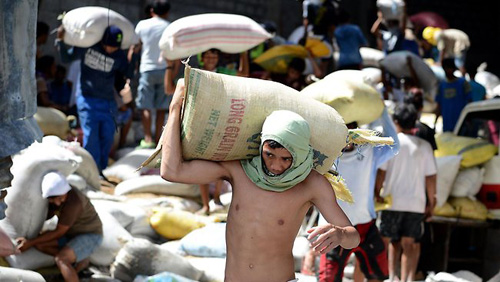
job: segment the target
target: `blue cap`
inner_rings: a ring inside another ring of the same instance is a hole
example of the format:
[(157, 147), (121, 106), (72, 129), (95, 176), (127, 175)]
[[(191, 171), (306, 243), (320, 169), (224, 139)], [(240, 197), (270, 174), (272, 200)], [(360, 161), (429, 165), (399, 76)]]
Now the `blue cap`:
[(105, 30), (104, 34), (102, 38), (102, 43), (105, 45), (115, 47), (120, 47), (123, 39), (123, 34), (121, 30), (121, 29), (116, 26), (113, 25), (109, 25)]

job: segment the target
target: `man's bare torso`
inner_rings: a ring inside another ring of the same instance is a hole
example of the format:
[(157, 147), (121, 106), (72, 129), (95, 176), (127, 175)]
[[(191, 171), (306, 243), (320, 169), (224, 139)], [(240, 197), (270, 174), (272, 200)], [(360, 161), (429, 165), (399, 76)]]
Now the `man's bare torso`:
[(284, 192), (273, 192), (264, 190), (256, 186), (246, 175), (239, 162), (229, 162), (225, 164), (232, 177), (231, 181), (233, 189), (232, 201), (229, 212), (226, 235), (227, 249), (227, 255), (225, 281), (255, 281), (284, 282), (295, 278), (294, 273), (294, 264), (292, 252), (293, 243), (304, 217), (311, 206), (311, 193), (304, 189), (304, 184), (307, 180)]

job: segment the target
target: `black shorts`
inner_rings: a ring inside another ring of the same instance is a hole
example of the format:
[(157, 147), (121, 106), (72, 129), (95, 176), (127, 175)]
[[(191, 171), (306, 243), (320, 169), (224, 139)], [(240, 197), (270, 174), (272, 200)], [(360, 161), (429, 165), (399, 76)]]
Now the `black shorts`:
[(383, 237), (387, 237), (391, 239), (391, 241), (399, 241), (403, 237), (408, 237), (413, 238), (418, 241), (422, 236), (424, 232), (424, 214), (422, 213), (404, 212), (383, 210), (381, 213), (380, 231)]
[(355, 227), (358, 231), (360, 235), (360, 242), (359, 246), (353, 249), (345, 249), (338, 247), (320, 257), (319, 282), (342, 282), (344, 268), (352, 252), (354, 252), (359, 263), (361, 270), (367, 279), (384, 280), (388, 278), (388, 267), (387, 252), (381, 236), (373, 219), (370, 223), (356, 225)]

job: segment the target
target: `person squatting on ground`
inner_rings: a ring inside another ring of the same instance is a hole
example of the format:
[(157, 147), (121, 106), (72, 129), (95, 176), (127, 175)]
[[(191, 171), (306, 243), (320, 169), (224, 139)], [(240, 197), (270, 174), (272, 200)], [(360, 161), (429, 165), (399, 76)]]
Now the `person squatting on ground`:
[[(159, 42), (164, 30), (170, 23), (166, 20), (170, 9), (170, 4), (166, 1), (155, 1), (151, 9), (151, 13), (152, 17), (141, 21), (137, 25), (135, 30), (140, 39), (139, 45), (142, 51), (139, 69), (140, 74), (139, 85), (137, 90), (136, 107), (142, 111), (141, 119), (144, 132), (144, 138), (140, 143), (140, 148), (154, 148), (159, 140), (171, 97), (164, 90), (164, 78), (166, 68), (173, 68), (173, 66), (167, 64), (161, 55), (161, 51), (159, 47)], [(151, 131), (152, 111), (156, 111), (155, 130), (155, 135), (154, 139)]]
[(73, 47), (71, 50), (63, 41), (65, 29), (61, 26), (58, 31), (56, 43), (63, 63), (81, 58), (81, 73), (79, 87), (76, 94), (78, 114), (83, 132), (83, 146), (93, 157), (101, 174), (103, 169), (107, 167), (109, 155), (112, 145), (116, 127), (115, 118), (118, 110), (114, 96), (114, 81), (117, 73), (130, 79), (133, 75), (134, 64), (137, 59), (137, 54), (132, 55), (130, 63), (125, 52), (120, 49), (123, 38), (123, 33), (118, 27), (111, 25), (106, 28), (101, 41), (88, 48)]
[(325, 253), (338, 246), (349, 249), (356, 247), (359, 243), (359, 235), (346, 216), (337, 204), (335, 194), (330, 183), (324, 176), (313, 170), (313, 151), (310, 145), (310, 131), (308, 123), (300, 116), (290, 111), (277, 111), (268, 116), (263, 125), (260, 150), (261, 154), (250, 160), (220, 162), (201, 160), (183, 161), (180, 134), (180, 119), (184, 88), (183, 83), (178, 83), (170, 108), (170, 116), (167, 123), (162, 153), (161, 176), (168, 181), (184, 183), (204, 184), (224, 179), (230, 182), (233, 188), (232, 199), (227, 221), (226, 241), (227, 251), (225, 277), (225, 281), (295, 281), (294, 266), (292, 251), (293, 244), (304, 217), (312, 205), (317, 206), (329, 223), (325, 225), (308, 230), (312, 249), (318, 253)]
[[(350, 256), (354, 251), (361, 271), (369, 281), (382, 281), (388, 278), (388, 270), (387, 251), (375, 222), (377, 216), (374, 205), (374, 198), (381, 197), (374, 192), (377, 168), (397, 154), (399, 149), (399, 142), (395, 127), (386, 109), (384, 109), (381, 119), (384, 135), (393, 138), (395, 145), (378, 147), (366, 146), (357, 148), (351, 143), (344, 148), (342, 155), (339, 159), (338, 170), (346, 182), (352, 193), (354, 201), (352, 204), (341, 201), (337, 201), (361, 236), (360, 245), (352, 250), (346, 250), (338, 247), (320, 257), (319, 282), (342, 282), (344, 268)], [(347, 125), (348, 129), (354, 129), (359, 126), (354, 122)], [(324, 217), (320, 215), (319, 224), (326, 223)]]
[(33, 247), (44, 253), (54, 256), (55, 261), (65, 281), (79, 281), (77, 273), (87, 267), (89, 263), (89, 258), (92, 253), (101, 243), (103, 239), (102, 230), (102, 223), (90, 200), (81, 192), (77, 189), (70, 186), (65, 177), (59, 172), (54, 171), (48, 173), (43, 177), (42, 184), (42, 197), (48, 200), (49, 206), (47, 217), (48, 219), (56, 215), (58, 216), (58, 223), (55, 230), (46, 232), (33, 239), (17, 238), (18, 245), (18, 249), (23, 252)]
[(381, 212), (380, 230), (389, 251), (389, 278), (392, 282), (396, 277), (395, 266), (400, 260), (401, 266), (401, 272), (400, 281), (414, 281), (419, 258), (419, 246), (417, 242), (423, 235), (423, 221), (431, 216), (436, 203), (436, 177), (437, 169), (431, 145), (427, 141), (413, 135), (413, 130), (417, 117), (417, 112), (414, 106), (410, 104), (402, 104), (397, 107), (393, 115), (397, 130), (400, 147), (398, 155), (382, 165), (378, 170), (375, 189), (379, 192), (383, 186), (383, 196), (392, 195), (392, 206)]

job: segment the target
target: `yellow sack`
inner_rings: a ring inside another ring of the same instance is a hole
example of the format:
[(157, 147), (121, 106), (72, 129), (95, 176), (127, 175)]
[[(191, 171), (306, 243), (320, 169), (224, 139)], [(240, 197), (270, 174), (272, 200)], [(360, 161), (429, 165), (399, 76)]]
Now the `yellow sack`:
[(64, 140), (65, 140), (70, 132), (69, 123), (66, 115), (62, 112), (57, 109), (48, 107), (38, 107), (34, 117), (38, 124), (44, 135), (44, 136), (51, 135), (55, 135)]
[(435, 156), (439, 157), (451, 155), (462, 155), (461, 167), (466, 168), (482, 164), (490, 160), (497, 152), (498, 148), (494, 145), (484, 140), (476, 138), (468, 137), (458, 136), (450, 132), (445, 132), (436, 136), (436, 141), (438, 149), (435, 152)]
[(437, 206), (434, 208), (433, 215), (437, 216), (450, 217), (456, 217), (458, 214), (457, 210), (450, 204), (450, 203), (446, 202), (440, 207)]
[(311, 53), (313, 57), (323, 57), (328, 56), (331, 52), (330, 48), (322, 41), (320, 39), (308, 37), (307, 39), (305, 48)]
[(306, 58), (308, 54), (307, 53), (307, 49), (300, 45), (279, 45), (271, 48), (266, 51), (254, 60), (254, 62), (266, 70), (270, 72), (283, 74), (287, 72), (287, 68), (292, 59), (297, 57), (300, 58)]
[(467, 197), (451, 197), (449, 203), (455, 208), (457, 212), (459, 217), (464, 218), (480, 220), (487, 220), (488, 210), (484, 204), (477, 200), (472, 200)]
[(10, 267), (9, 263), (2, 257), (0, 257), (0, 267)]
[(388, 209), (389, 208), (392, 206), (392, 197), (393, 196), (389, 195), (385, 197), (384, 198), (384, 203), (381, 203), (375, 200), (374, 203), (375, 210), (376, 212)]
[(300, 93), (307, 97), (317, 100), (334, 108), (343, 118), (346, 124), (356, 121), (360, 125), (367, 124), (372, 122), (380, 117), (384, 108), (384, 103), (376, 89), (368, 84), (361, 81), (356, 82), (344, 79), (331, 78), (327, 77), (304, 88)]
[(180, 239), (189, 233), (194, 230), (205, 226), (205, 223), (201, 221), (199, 217), (192, 213), (186, 211), (176, 210), (169, 208), (163, 208), (157, 207), (152, 209), (152, 215), (149, 220), (151, 225), (156, 232), (162, 236), (168, 239), (173, 240)]

